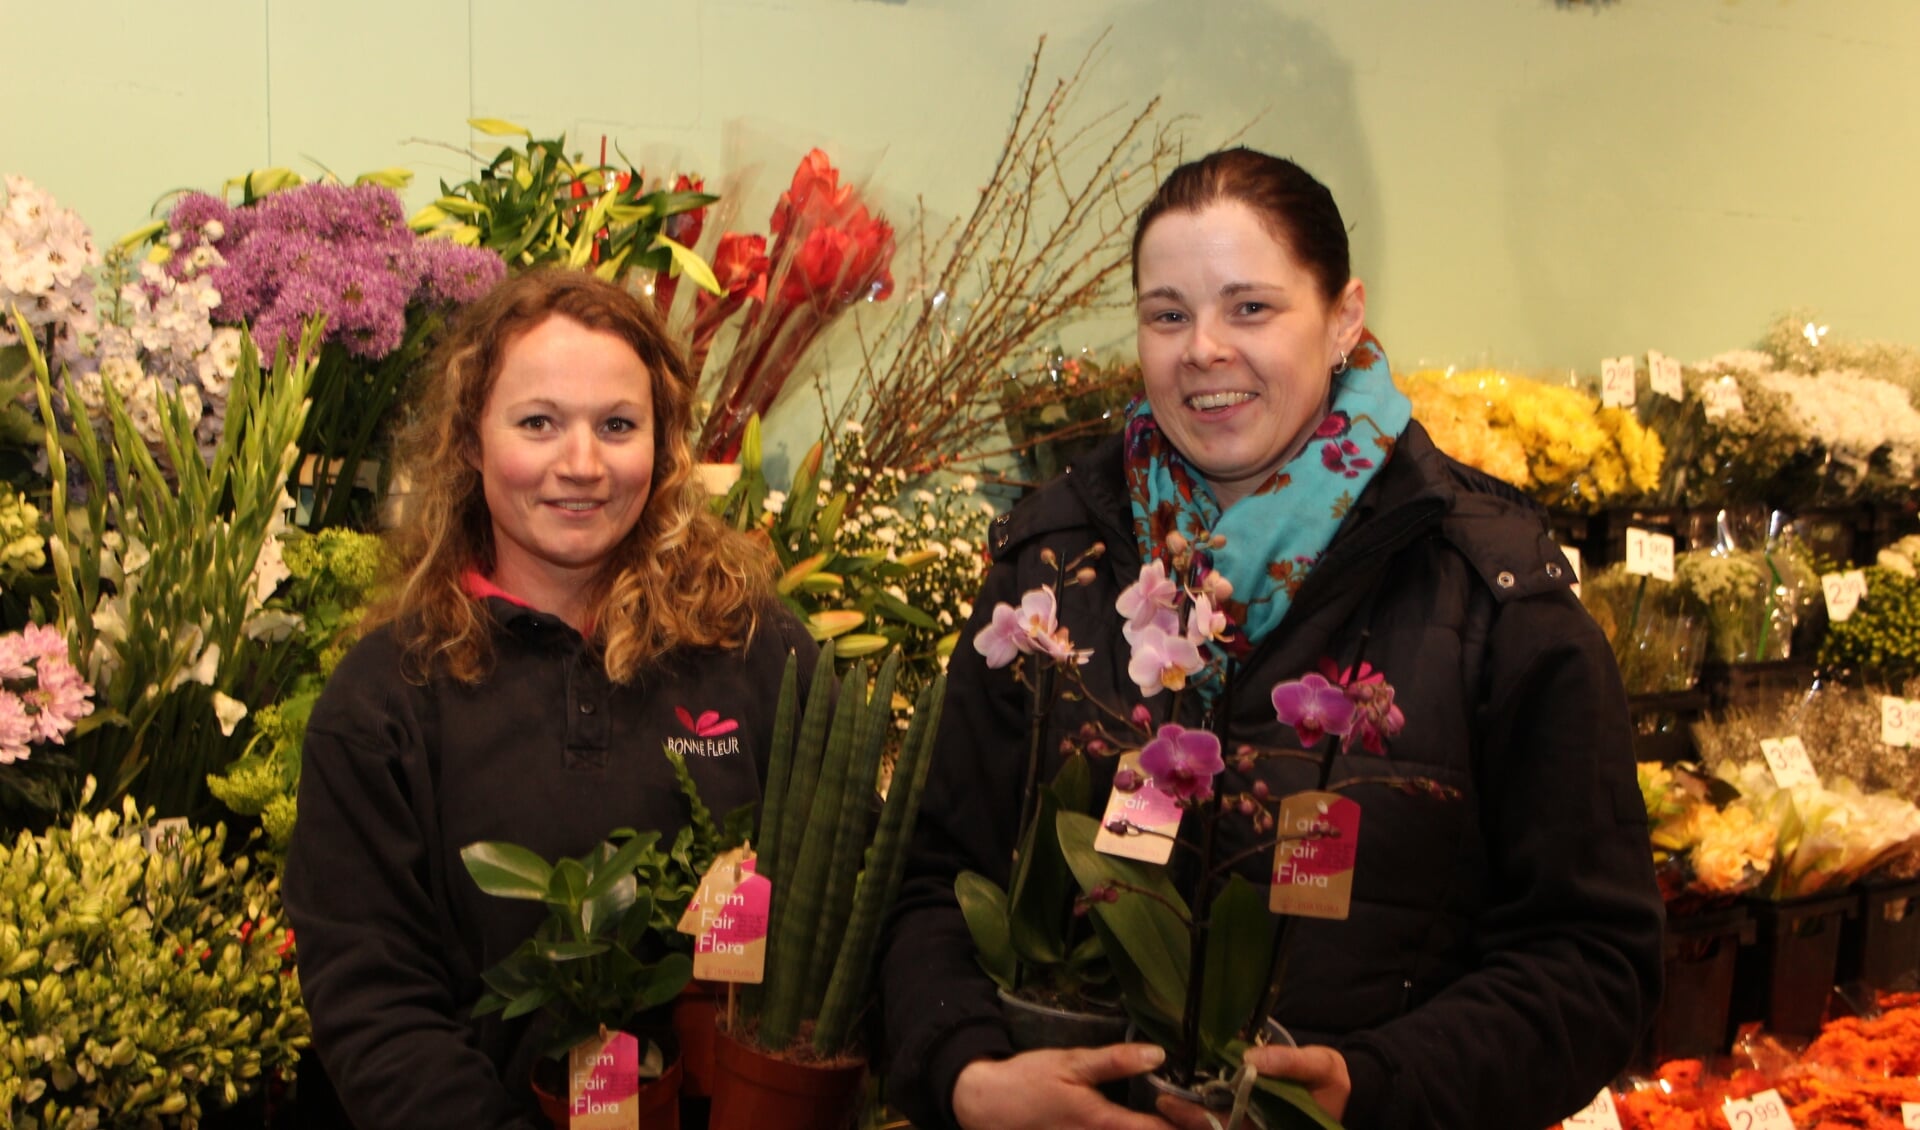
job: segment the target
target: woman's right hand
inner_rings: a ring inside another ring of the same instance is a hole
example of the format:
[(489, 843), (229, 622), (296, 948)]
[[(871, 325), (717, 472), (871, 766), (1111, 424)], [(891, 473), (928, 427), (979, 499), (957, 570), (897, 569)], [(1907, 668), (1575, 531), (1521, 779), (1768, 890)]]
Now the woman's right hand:
[(1003, 1060), (977, 1060), (962, 1069), (952, 1092), (955, 1119), (967, 1130), (1018, 1130), (1025, 1127), (1066, 1130), (1166, 1130), (1168, 1124), (1157, 1116), (1132, 1112), (1109, 1101), (1096, 1090), (1098, 1085), (1151, 1071), (1163, 1063), (1165, 1052), (1155, 1045), (1135, 1043), (1093, 1048), (1035, 1050)]

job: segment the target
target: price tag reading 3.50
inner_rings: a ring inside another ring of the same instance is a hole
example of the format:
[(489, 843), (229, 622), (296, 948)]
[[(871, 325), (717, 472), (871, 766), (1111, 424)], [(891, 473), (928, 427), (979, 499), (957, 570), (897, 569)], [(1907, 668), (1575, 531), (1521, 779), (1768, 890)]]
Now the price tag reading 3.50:
[(1628, 574), (1649, 576), (1668, 581), (1674, 580), (1674, 541), (1673, 536), (1630, 526), (1626, 532), (1626, 557), (1625, 570)]
[(1564, 1120), (1561, 1124), (1562, 1130), (1622, 1130), (1622, 1124), (1616, 1108), (1611, 1090), (1604, 1088), (1586, 1108)]
[(1744, 1100), (1728, 1099), (1723, 1109), (1730, 1130), (1796, 1130), (1784, 1102), (1777, 1090), (1769, 1089)]

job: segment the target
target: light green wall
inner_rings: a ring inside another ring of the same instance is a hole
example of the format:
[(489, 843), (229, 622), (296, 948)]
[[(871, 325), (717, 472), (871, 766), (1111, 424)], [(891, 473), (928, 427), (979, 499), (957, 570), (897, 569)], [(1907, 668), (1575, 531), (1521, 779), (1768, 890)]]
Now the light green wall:
[(1910, 272), (1920, 233), (1910, 187), (1920, 181), (1920, 1), (1914, 0), (1621, 0), (1598, 8), (1522, 0), (556, 0), (535, 4), (491, 0), (79, 0), (0, 0), (0, 169), (35, 178), (110, 238), (138, 224), (157, 194), (273, 163), (350, 173), (398, 164), (422, 174), (409, 202), (424, 203), (437, 177), (464, 178), (466, 159), (412, 138), (467, 143), (465, 117), (498, 116), (595, 145), (603, 133), (651, 169), (762, 170), (738, 199), (756, 228), (798, 154), (818, 143), (887, 198), (958, 213), (994, 157), (1035, 38), (1048, 32), (1051, 60), (1064, 65), (1111, 28), (1086, 104), (1137, 103), (1157, 92), (1202, 149), (1256, 116), (1248, 142), (1296, 157), (1330, 183), (1354, 227), (1357, 272), (1369, 281), (1374, 324), (1398, 362), (1489, 362), (1530, 369), (1596, 368), (1600, 356), (1656, 348), (1690, 359), (1747, 342), (1787, 306), (1812, 306), (1842, 335), (1920, 342), (1920, 310)]

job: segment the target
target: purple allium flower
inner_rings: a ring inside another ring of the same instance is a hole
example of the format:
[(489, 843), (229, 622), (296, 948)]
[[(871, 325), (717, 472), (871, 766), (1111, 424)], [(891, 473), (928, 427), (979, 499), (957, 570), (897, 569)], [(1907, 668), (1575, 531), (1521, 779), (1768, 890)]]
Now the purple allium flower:
[(1343, 736), (1349, 733), (1353, 724), (1355, 708), (1345, 691), (1318, 674), (1309, 674), (1300, 679), (1275, 685), (1271, 698), (1279, 721), (1293, 727), (1301, 746), (1309, 749), (1328, 733)]
[(1155, 788), (1177, 800), (1203, 799), (1212, 796), (1214, 777), (1224, 770), (1220, 741), (1217, 735), (1205, 730), (1190, 730), (1169, 722), (1141, 750), (1140, 767), (1151, 779)]
[(415, 269), (420, 279), (424, 300), (438, 304), (462, 305), (475, 301), (506, 276), (505, 264), (498, 254), (488, 250), (466, 247), (442, 240), (422, 240), (416, 242), (412, 250)]

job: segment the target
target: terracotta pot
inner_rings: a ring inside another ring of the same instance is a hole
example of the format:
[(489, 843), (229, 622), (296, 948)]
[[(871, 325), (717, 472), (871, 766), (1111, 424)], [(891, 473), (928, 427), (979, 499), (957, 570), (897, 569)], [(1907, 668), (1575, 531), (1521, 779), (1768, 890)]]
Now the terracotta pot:
[[(656, 1080), (641, 1080), (637, 1094), (637, 1126), (652, 1130), (680, 1130), (679, 1105), (683, 1079), (682, 1061), (676, 1058)], [(543, 1114), (557, 1130), (569, 1130), (570, 1124), (567, 1095), (550, 1092), (541, 1078), (541, 1071), (537, 1069), (531, 1087)], [(564, 1086), (565, 1070), (557, 1072), (559, 1085)], [(550, 1085), (556, 1081), (550, 1076), (545, 1082)]]
[(865, 1063), (863, 1059), (841, 1066), (813, 1066), (781, 1060), (716, 1029), (713, 1098), (709, 1124), (710, 1130), (842, 1130), (854, 1126), (865, 1094)]
[(673, 1005), (672, 1022), (681, 1050), (681, 1062), (684, 1068), (682, 1095), (690, 1097), (705, 1097), (711, 1095), (714, 1066), (717, 1014), (723, 987), (711, 982), (692, 981)]

